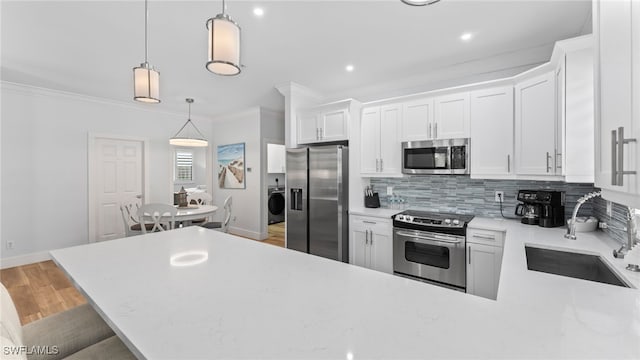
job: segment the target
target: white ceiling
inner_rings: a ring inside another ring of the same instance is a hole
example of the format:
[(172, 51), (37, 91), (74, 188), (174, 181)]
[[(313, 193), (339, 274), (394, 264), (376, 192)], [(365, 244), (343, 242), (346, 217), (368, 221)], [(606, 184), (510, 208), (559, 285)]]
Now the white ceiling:
[[(292, 81), (310, 87), (330, 97), (350, 96), (366, 101), (390, 94), (402, 94), (428, 87), (426, 83), (493, 72), (501, 69), (532, 65), (548, 60), (553, 42), (591, 31), (591, 1), (467, 1), (443, 0), (435, 5), (426, 7), (409, 7), (398, 0), (378, 1), (227, 1), (228, 13), (242, 26), (244, 71), (238, 77), (220, 77), (205, 70), (207, 45), (206, 20), (220, 12), (221, 1), (175, 1), (149, 0), (149, 62), (161, 71), (161, 104), (139, 106), (157, 106), (164, 110), (185, 112), (184, 97), (194, 97), (193, 113), (212, 115), (231, 112), (258, 105), (282, 110), (283, 99), (273, 86)], [(123, 101), (132, 101), (132, 68), (144, 61), (144, 1), (3, 1), (1, 5), (1, 76), (3, 80)], [(460, 42), (459, 36), (466, 31), (474, 33), (474, 39), (467, 43)], [(265, 9), (264, 18), (255, 17), (252, 10), (256, 5)], [(356, 67), (354, 72), (346, 73), (345, 66), (351, 63)]]

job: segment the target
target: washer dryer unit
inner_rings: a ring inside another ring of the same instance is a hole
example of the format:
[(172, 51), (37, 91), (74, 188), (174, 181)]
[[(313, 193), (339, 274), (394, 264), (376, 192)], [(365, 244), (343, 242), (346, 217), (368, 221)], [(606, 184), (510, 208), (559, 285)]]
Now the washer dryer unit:
[(285, 221), (285, 189), (283, 188), (270, 187), (268, 190), (268, 223), (270, 224), (279, 223)]

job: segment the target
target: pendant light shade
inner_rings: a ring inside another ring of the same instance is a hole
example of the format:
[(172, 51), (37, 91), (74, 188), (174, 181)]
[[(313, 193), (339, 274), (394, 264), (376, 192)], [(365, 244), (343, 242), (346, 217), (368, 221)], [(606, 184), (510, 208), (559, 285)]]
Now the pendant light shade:
[(225, 13), (225, 2), (223, 1), (223, 10), (221, 14), (207, 20), (208, 38), (208, 61), (205, 67), (210, 71), (219, 75), (232, 76), (241, 73), (240, 54), (241, 30), (238, 24), (231, 19), (229, 15)]
[(134, 100), (149, 103), (160, 103), (159, 94), (159, 72), (154, 69), (150, 64), (145, 62), (140, 65), (141, 66), (133, 68), (134, 74)]
[(180, 146), (187, 147), (204, 147), (208, 146), (208, 142), (204, 136), (190, 119), (191, 109), (191, 104), (195, 101), (192, 99), (187, 97), (186, 102), (188, 103), (189, 111), (188, 120), (180, 129), (169, 141), (170, 145)]
[(133, 68), (134, 82), (134, 100), (147, 103), (160, 103), (159, 90), (160, 73), (151, 66), (148, 61), (148, 1), (145, 0), (145, 61), (138, 67)]

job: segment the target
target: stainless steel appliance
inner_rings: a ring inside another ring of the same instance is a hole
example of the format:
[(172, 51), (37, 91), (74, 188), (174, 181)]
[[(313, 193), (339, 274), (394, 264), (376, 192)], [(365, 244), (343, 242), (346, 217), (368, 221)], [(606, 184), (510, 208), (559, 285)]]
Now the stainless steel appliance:
[(466, 230), (468, 222), (474, 218), (470, 215), (464, 215), (407, 210), (398, 214), (393, 217), (393, 261), (394, 273), (461, 291), (466, 291)]
[(268, 212), (268, 224), (272, 224), (279, 223), (285, 221), (285, 210), (286, 206), (285, 202), (285, 188), (276, 186), (277, 187), (268, 187), (268, 198), (267, 202)]
[(406, 174), (469, 174), (469, 138), (463, 138), (461, 139), (453, 139), (422, 141), (402, 142), (402, 172)]
[(286, 161), (286, 191), (287, 197), (286, 244), (288, 248), (340, 261), (347, 262), (349, 258), (348, 249), (348, 147), (340, 145), (309, 147), (295, 149), (288, 149)]
[(564, 226), (565, 214), (564, 216), (565, 193), (560, 191), (546, 190), (519, 190), (517, 198), (521, 203), (517, 205), (515, 212), (516, 215), (524, 216), (521, 220), (522, 224), (538, 225), (542, 227), (553, 227)]

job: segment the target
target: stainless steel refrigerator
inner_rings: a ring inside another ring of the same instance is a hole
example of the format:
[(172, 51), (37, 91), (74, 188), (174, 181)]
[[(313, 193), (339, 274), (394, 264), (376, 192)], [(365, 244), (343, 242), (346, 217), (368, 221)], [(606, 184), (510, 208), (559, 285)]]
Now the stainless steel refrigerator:
[(286, 223), (287, 231), (286, 235), (288, 248), (344, 262), (348, 262), (348, 174), (348, 147), (339, 145), (317, 146), (287, 150), (286, 167), (287, 214)]

